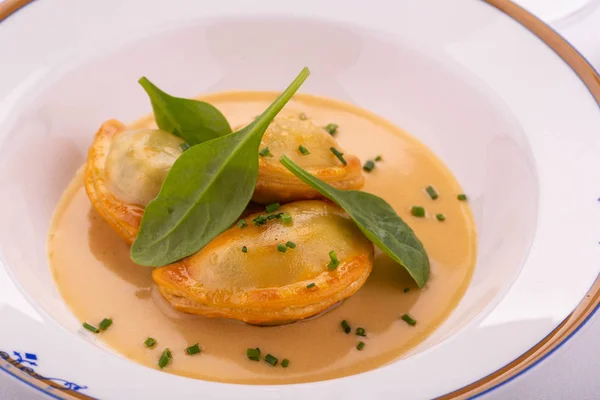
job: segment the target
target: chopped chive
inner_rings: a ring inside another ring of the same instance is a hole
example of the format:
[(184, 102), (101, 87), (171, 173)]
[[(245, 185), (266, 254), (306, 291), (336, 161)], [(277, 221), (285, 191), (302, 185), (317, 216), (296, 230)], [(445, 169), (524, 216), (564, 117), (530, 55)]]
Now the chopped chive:
[(363, 169), (363, 170), (367, 172), (371, 172), (375, 167), (375, 163), (373, 161), (369, 160), (364, 164)]
[(410, 288), (406, 287), (408, 288), (404, 288), (403, 292), (406, 293), (408, 293), (410, 290)]
[(445, 221), (446, 218), (445, 217), (443, 214), (439, 213), (440, 214), (436, 214), (436, 217), (438, 221)]
[(183, 152), (184, 152), (190, 148), (192, 147), (186, 142), (182, 143), (181, 143), (179, 147), (180, 147)]
[(383, 156), (379, 155), (375, 157), (375, 161), (378, 162), (382, 161), (382, 157)]
[(237, 226), (241, 229), (242, 229), (248, 226), (248, 225), (245, 219), (242, 219), (238, 221)]
[(253, 224), (256, 226), (260, 226), (265, 225), (267, 221), (267, 217), (263, 216), (264, 215), (260, 215), (253, 219)]
[(346, 320), (342, 320), (340, 324), (345, 333), (348, 334), (351, 332), (351, 328), (349, 324)]
[(161, 355), (160, 359), (159, 357), (158, 365), (161, 369), (167, 366), (173, 357), (169, 348), (166, 348)]
[(359, 336), (366, 337), (366, 330), (364, 328), (360, 327), (359, 326), (356, 330), (356, 335)]
[(292, 216), (290, 214), (286, 213), (282, 213), (281, 216), (281, 220), (282, 218), (283, 223), (288, 224), (292, 223), (293, 221)]
[(466, 194), (460, 194), (456, 196), (459, 201), (466, 201), (467, 199), (467, 198)]
[(423, 218), (425, 215), (425, 210), (423, 207), (417, 206), (413, 206), (411, 209), (411, 214), (416, 217)]
[(260, 359), (260, 349), (258, 348), (248, 348), (246, 352), (247, 358), (253, 361), (259, 361)]
[(328, 123), (324, 128), (329, 134), (333, 136), (334, 135), (337, 133), (337, 129), (339, 128), (339, 125), (334, 123)]
[(84, 328), (96, 334), (100, 332), (101, 331), (97, 328), (91, 325), (86, 322), (84, 322), (83, 325)]
[(297, 245), (293, 242), (289, 241), (286, 244), (286, 246), (292, 249), (294, 249), (296, 246)]
[(416, 325), (417, 321), (410, 316), (411, 315), (405, 314), (400, 318), (408, 324), (412, 326)]
[(104, 331), (109, 328), (112, 324), (112, 319), (108, 318), (104, 318), (99, 324), (99, 326), (98, 326), (101, 331)]
[(309, 284), (305, 287), (309, 289), (310, 289), (316, 286), (316, 285), (314, 282)]
[(153, 348), (157, 343), (156, 339), (152, 338), (153, 337), (148, 337), (145, 341), (144, 343), (146, 347), (151, 348)]
[(281, 363), (281, 365), (283, 368), (287, 368), (289, 365), (289, 360), (287, 359), (283, 359)]
[(272, 366), (276, 366), (278, 362), (278, 359), (270, 354), (267, 354), (264, 359), (265, 361), (266, 362), (272, 365)]
[(331, 250), (329, 253), (330, 260), (331, 260), (327, 267), (330, 271), (337, 269), (340, 263), (334, 250)]
[(278, 245), (277, 243), (277, 247), (276, 245), (278, 251), (284, 253), (287, 251), (287, 247), (283, 244), (279, 243)]
[(198, 343), (195, 344), (185, 349), (186, 354), (189, 355), (193, 355), (197, 354), (201, 352), (201, 350)]
[(259, 154), (260, 156), (264, 157), (268, 156), (269, 157), (273, 157), (273, 156), (270, 151), (268, 147), (266, 147), (260, 151)]
[(333, 147), (330, 147), (330, 151), (338, 158), (343, 165), (347, 165), (347, 161), (344, 159), (343, 154)]
[(242, 246), (242, 247), (241, 251), (245, 253), (247, 253), (247, 247), (246, 246)]
[(434, 188), (430, 185), (431, 186), (427, 186), (426, 191), (432, 200), (435, 200), (439, 197), (438, 194)]
[(298, 149), (302, 155), (309, 155), (310, 153), (310, 151), (305, 147), (301, 145), (298, 148)]
[(266, 206), (266, 211), (267, 213), (271, 213), (276, 211), (280, 208), (280, 204), (278, 203), (273, 203)]
[(307, 115), (303, 112), (301, 112), (298, 116), (300, 120), (306, 120), (308, 119)]
[(357, 349), (357, 350), (361, 351), (364, 348), (365, 344), (365, 343), (361, 341), (361, 342), (358, 343), (356, 347)]

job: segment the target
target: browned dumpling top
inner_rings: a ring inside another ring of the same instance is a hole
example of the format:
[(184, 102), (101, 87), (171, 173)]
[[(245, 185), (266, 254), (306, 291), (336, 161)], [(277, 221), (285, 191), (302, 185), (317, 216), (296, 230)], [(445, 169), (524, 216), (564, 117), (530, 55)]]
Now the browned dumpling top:
[[(231, 318), (254, 323), (278, 323), (301, 319), (314, 315), (356, 292), (363, 284), (371, 270), (373, 262), (373, 246), (346, 213), (338, 207), (328, 202), (314, 200), (289, 203), (270, 215), (264, 212), (251, 215), (245, 219), (249, 225), (241, 229), (237, 224), (217, 237), (197, 253), (172, 265), (153, 270), (153, 278), (165, 298), (176, 308), (185, 312), (206, 316)], [(256, 217), (274, 215), (259, 227), (252, 222)], [(338, 259), (339, 264), (331, 260)]]
[[(345, 153), (332, 135), (309, 120), (293, 117), (278, 117), (270, 125), (263, 137), (261, 144), (261, 149), (268, 148), (271, 156), (260, 156), (259, 161), (259, 171), (257, 187), (253, 197), (254, 201), (265, 204), (273, 202), (284, 202), (296, 200), (317, 198), (321, 197), (318, 192), (302, 182), (291, 173), (278, 160), (283, 155), (287, 156), (298, 165), (320, 179), (341, 190), (359, 189), (363, 186), (364, 178), (362, 174), (360, 161), (356, 156)], [(332, 147), (343, 154), (346, 165), (331, 151)]]

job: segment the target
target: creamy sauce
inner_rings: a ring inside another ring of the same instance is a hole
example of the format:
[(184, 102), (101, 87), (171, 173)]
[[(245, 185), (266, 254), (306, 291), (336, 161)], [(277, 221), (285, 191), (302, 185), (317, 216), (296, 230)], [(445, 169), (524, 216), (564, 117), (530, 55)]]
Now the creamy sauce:
[[(333, 122), (340, 125), (336, 138), (345, 151), (357, 155), (363, 162), (380, 154), (384, 158), (371, 173), (366, 173), (364, 190), (378, 195), (388, 201), (402, 218), (409, 223), (423, 243), (431, 260), (431, 277), (424, 290), (419, 290), (403, 269), (377, 251), (373, 272), (362, 289), (338, 307), (321, 316), (292, 324), (274, 327), (257, 327), (234, 321), (191, 316), (174, 311), (162, 298), (154, 287), (150, 268), (135, 265), (129, 258), (129, 248), (94, 210), (83, 189), (81, 172), (77, 175), (63, 196), (53, 218), (48, 245), (51, 268), (60, 292), (78, 319), (97, 325), (104, 317), (112, 317), (114, 324), (96, 337), (126, 357), (153, 368), (165, 346), (171, 349), (174, 361), (162, 371), (213, 381), (254, 384), (275, 384), (317, 381), (355, 374), (381, 366), (394, 360), (429, 336), (449, 315), (463, 295), (473, 272), (476, 256), (476, 231), (468, 204), (457, 200), (456, 195), (463, 192), (453, 175), (428, 148), (401, 130), (367, 111), (336, 101), (305, 95), (296, 95), (283, 111), (282, 115), (295, 115), (302, 112), (320, 126)], [(254, 92), (212, 94), (201, 98), (219, 107), (234, 128), (244, 124), (263, 111), (275, 97), (274, 93)], [(263, 354), (291, 360), (288, 369), (248, 360), (245, 353), (248, 347), (259, 347)], [(410, 208), (415, 205), (426, 207), (427, 218), (411, 217)], [(183, 349), (196, 343), (200, 343), (202, 354), (186, 356)], [(424, 192), (427, 185), (433, 185), (441, 197), (434, 201)], [(134, 123), (133, 128), (155, 126), (151, 116)], [(411, 327), (399, 318), (406, 312), (419, 322)], [(345, 335), (339, 323), (345, 319), (352, 325), (353, 333)], [(157, 338), (158, 346), (148, 350), (143, 343), (147, 337)], [(354, 335), (357, 327), (366, 328), (367, 338)], [(435, 213), (443, 213), (447, 219), (442, 223), (436, 220)], [(363, 351), (355, 349), (359, 341), (366, 342)]]

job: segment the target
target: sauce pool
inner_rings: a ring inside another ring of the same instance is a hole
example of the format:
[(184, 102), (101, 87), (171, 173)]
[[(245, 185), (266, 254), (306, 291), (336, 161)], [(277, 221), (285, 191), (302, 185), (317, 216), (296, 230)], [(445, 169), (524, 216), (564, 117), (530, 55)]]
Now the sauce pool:
[[(83, 187), (83, 174), (79, 172), (65, 192), (54, 214), (48, 242), (50, 265), (60, 293), (78, 319), (96, 325), (105, 317), (113, 318), (113, 325), (96, 337), (124, 356), (152, 368), (158, 368), (158, 360), (164, 348), (171, 348), (173, 360), (163, 371), (210, 381), (252, 384), (276, 384), (318, 381), (364, 372), (391, 362), (427, 338), (450, 314), (464, 294), (473, 273), (476, 257), (476, 231), (468, 203), (456, 198), (463, 191), (453, 175), (433, 153), (421, 143), (390, 123), (360, 108), (333, 100), (297, 93), (280, 115), (305, 114), (320, 127), (334, 122), (340, 126), (335, 137), (345, 152), (357, 155), (364, 162), (382, 157), (370, 174), (366, 172), (363, 190), (383, 197), (414, 230), (423, 243), (431, 261), (431, 277), (425, 288), (420, 291), (406, 272), (377, 250), (373, 271), (364, 286), (352, 297), (323, 315), (287, 325), (268, 327), (251, 326), (241, 322), (188, 315), (175, 311), (158, 293), (151, 278), (151, 268), (136, 265), (129, 259), (129, 247), (93, 209)], [(269, 92), (227, 92), (201, 97), (220, 109), (233, 127), (241, 126), (259, 114), (273, 101), (277, 94)], [(269, 353), (281, 360), (290, 359), (289, 368), (274, 367), (263, 361), (257, 362), (247, 359), (245, 349), (259, 347), (263, 356)], [(130, 125), (134, 129), (155, 127), (152, 115)], [(423, 206), (426, 211), (425, 219), (411, 216), (412, 206)], [(185, 354), (185, 349), (199, 342), (202, 353), (191, 356)], [(156, 338), (158, 344), (150, 350), (143, 344), (148, 337)], [(440, 197), (433, 201), (425, 190), (430, 184)], [(400, 318), (407, 313), (418, 322), (412, 327)], [(346, 335), (340, 324), (342, 320), (348, 321), (353, 331)], [(366, 329), (366, 337), (356, 336), (358, 327)], [(443, 223), (435, 218), (438, 212), (445, 216)], [(356, 348), (360, 341), (366, 343), (361, 351)]]

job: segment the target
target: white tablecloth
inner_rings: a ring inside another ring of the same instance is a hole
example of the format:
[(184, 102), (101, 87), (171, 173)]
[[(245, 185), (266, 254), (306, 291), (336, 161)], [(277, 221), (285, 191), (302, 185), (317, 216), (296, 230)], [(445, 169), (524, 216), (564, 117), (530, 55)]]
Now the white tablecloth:
[[(489, 400), (600, 400), (600, 309), (593, 318), (568, 341), (561, 347), (539, 364), (520, 376), (487, 394), (482, 398)], [(600, 72), (600, 6), (597, 6), (578, 17), (551, 25), (556, 30), (581, 52), (596, 69)], [(600, 196), (600, 182), (595, 182), (598, 186), (598, 193)], [(550, 3), (555, 0), (545, 0)]]

